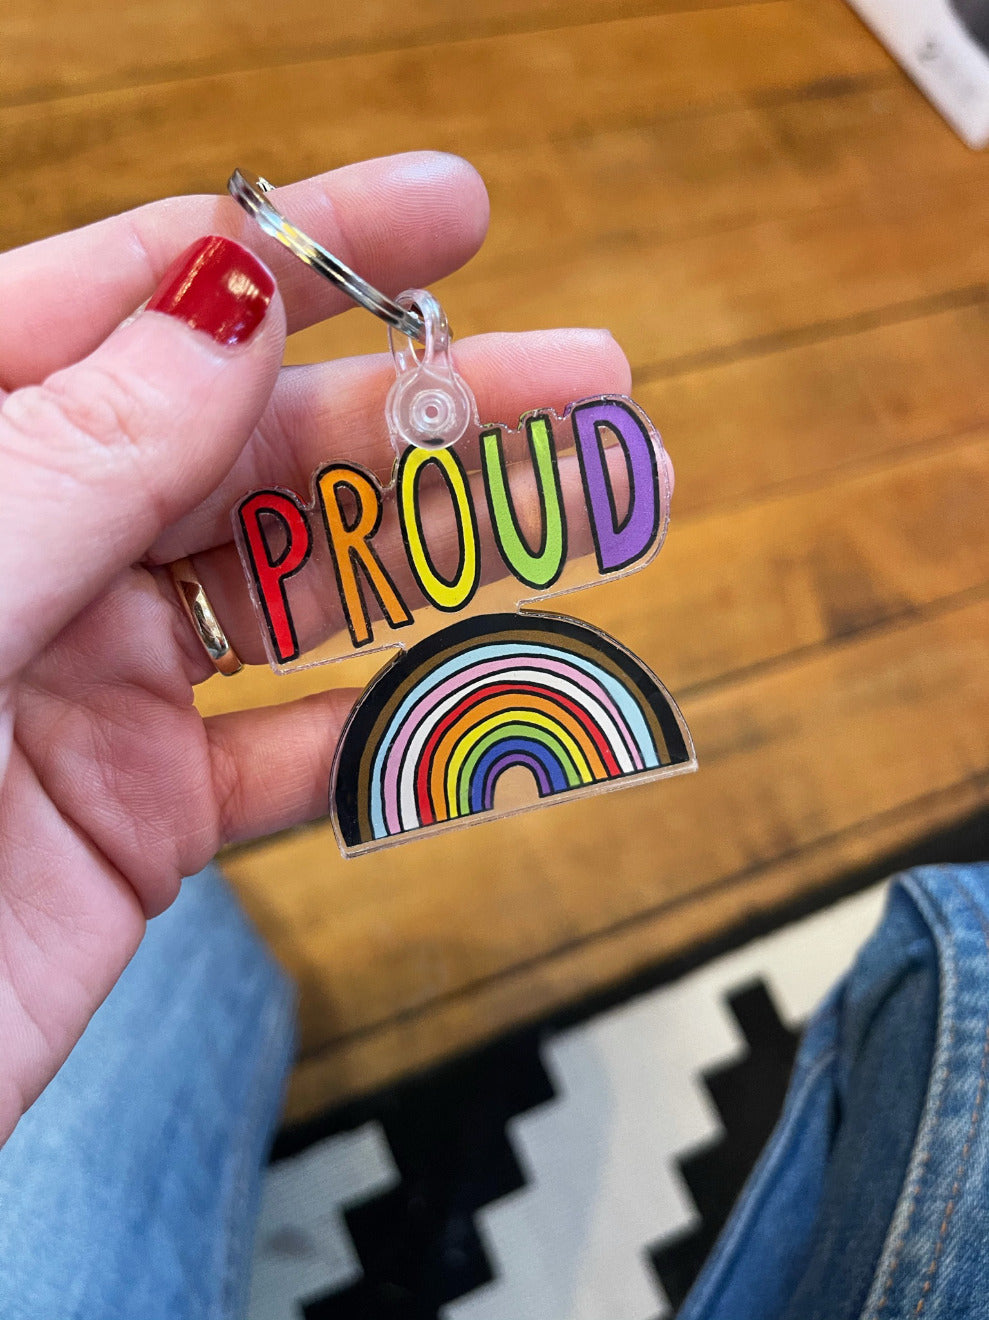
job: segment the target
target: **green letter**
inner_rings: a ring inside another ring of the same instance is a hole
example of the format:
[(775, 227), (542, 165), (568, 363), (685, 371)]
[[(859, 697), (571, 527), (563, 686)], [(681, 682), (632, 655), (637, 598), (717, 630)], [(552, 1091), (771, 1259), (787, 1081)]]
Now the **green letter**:
[(506, 565), (518, 579), (532, 588), (545, 589), (554, 583), (562, 571), (566, 556), (566, 524), (560, 482), (551, 430), (546, 416), (536, 415), (526, 420), (526, 433), (533, 466), (542, 521), (541, 541), (535, 554), (531, 552), (522, 535), (509, 489), (500, 429), (485, 431), (480, 437), (485, 488), (499, 550)]

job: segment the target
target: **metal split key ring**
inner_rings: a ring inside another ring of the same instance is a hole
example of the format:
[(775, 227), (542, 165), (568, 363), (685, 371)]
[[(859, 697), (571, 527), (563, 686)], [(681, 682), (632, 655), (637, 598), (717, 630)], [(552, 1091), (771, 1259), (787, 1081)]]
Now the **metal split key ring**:
[(354, 301), (412, 339), (424, 344), (426, 337), (426, 328), (422, 317), (413, 309), (403, 307), (370, 284), (316, 241), (305, 234), (280, 213), (266, 196), (274, 187), (266, 179), (236, 168), (228, 181), (228, 192), (266, 233), (281, 243), (302, 261), (320, 274)]
[[(361, 306), (387, 322), (397, 378), (385, 406), (391, 432), (409, 443), (438, 449), (454, 442), (464, 431), (475, 408), (472, 395), (456, 375), (449, 358), (449, 328), (441, 307), (427, 290), (413, 290), (402, 296), (406, 306), (386, 296), (284, 217), (265, 196), (274, 187), (267, 180), (237, 168), (228, 181), (228, 191), (263, 230)], [(191, 559), (185, 558), (168, 565), (180, 603), (216, 670), (230, 677), (243, 667), (210, 603)], [(392, 337), (396, 329), (411, 341), (407, 350), (397, 348)], [(421, 357), (414, 353), (413, 340), (425, 346)], [(412, 299), (422, 306), (419, 314)]]

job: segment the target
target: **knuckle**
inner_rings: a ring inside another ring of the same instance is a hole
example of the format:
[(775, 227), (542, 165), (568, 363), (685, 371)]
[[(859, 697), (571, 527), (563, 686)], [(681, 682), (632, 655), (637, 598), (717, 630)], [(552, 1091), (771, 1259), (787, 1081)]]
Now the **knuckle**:
[(65, 372), (57, 373), (42, 384), (24, 387), (11, 394), (4, 403), (3, 414), (6, 426), (31, 444), (36, 456), (70, 472), (77, 463), (89, 465), (97, 454), (101, 461), (135, 463), (147, 442), (154, 437), (154, 403), (140, 383), (104, 365), (82, 363)]
[(54, 376), (38, 388), (39, 395), (35, 406), (59, 418), (66, 429), (66, 439), (89, 450), (96, 449), (113, 454), (120, 453), (132, 455), (149, 433), (148, 408), (133, 380), (122, 377), (107, 366), (83, 363), (71, 372)]
[(153, 517), (164, 517), (162, 499), (155, 476), (155, 452), (160, 446), (165, 401), (156, 397), (152, 388), (106, 364), (85, 362), (50, 377), (46, 382), (16, 390), (3, 402), (0, 445), (6, 458), (22, 461), (65, 486), (88, 489), (108, 484), (125, 487), (135, 508), (144, 505)]
[(244, 815), (244, 789), (241, 768), (236, 759), (221, 737), (215, 736), (215, 731), (211, 730), (207, 721), (207, 735), (209, 739), (211, 758), (211, 772), (217, 827), (221, 838), (225, 843), (235, 838), (238, 832), (237, 825)]

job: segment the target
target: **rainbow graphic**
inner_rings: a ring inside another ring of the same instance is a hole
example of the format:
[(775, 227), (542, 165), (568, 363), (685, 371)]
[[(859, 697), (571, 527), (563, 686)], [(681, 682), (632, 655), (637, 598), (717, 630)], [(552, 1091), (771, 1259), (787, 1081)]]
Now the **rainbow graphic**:
[(341, 845), (348, 852), (361, 851), (413, 831), (450, 824), (494, 809), (496, 784), (505, 770), (522, 766), (532, 775), (540, 803), (551, 797), (696, 768), (690, 735), (674, 702), (656, 678), (622, 646), (591, 627), (560, 616), (504, 614), (465, 619), (415, 645), (375, 679), (354, 710), (338, 752), (331, 804)]

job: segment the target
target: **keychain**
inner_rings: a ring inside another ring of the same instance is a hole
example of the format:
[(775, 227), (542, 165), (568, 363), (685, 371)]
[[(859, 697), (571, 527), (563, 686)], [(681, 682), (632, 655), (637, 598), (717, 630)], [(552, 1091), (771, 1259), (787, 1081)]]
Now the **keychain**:
[(526, 413), (515, 427), (480, 421), (472, 393), (452, 364), (448, 321), (433, 295), (419, 289), (389, 300), (284, 218), (266, 197), (270, 183), (236, 170), (229, 191), (262, 228), (357, 302), (386, 321), (397, 376), (383, 407), (396, 459), (390, 474), (376, 474), (340, 453), (319, 467), (305, 496), (275, 487), (245, 494), (232, 513), (235, 537), (271, 666), (277, 674), (376, 651), (400, 651), (372, 680), (350, 714), (336, 753), (329, 791), (329, 810), (343, 856), (556, 801), (694, 770), (697, 764), (689, 731), (672, 697), (646, 666), (617, 641), (578, 619), (532, 610), (535, 603), (642, 569), (661, 548), (669, 519), (670, 472), (660, 439), (645, 413), (626, 396), (603, 395), (572, 402), (562, 416), (545, 408)]

